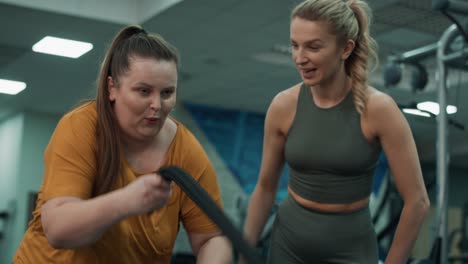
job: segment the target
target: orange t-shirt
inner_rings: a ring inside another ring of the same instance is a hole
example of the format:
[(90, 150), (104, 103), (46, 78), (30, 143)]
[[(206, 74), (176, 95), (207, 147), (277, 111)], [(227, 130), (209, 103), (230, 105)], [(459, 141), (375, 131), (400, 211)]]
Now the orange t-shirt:
[[(108, 229), (98, 241), (91, 245), (78, 249), (68, 250), (52, 248), (44, 234), (41, 221), (41, 206), (49, 199), (62, 196), (73, 196), (85, 199), (91, 198), (94, 180), (97, 172), (96, 159), (96, 133), (97, 115), (95, 103), (89, 103), (70, 112), (63, 117), (56, 128), (45, 151), (45, 173), (43, 182), (38, 194), (37, 205), (28, 228), (14, 258), (14, 263), (169, 263), (179, 227), (181, 221), (188, 232), (201, 233), (207, 233), (220, 231), (217, 227), (176, 184), (172, 184), (172, 194), (168, 202), (164, 207), (150, 215), (139, 215), (125, 219)], [(218, 204), (222, 206), (216, 174), (212, 165), (202, 147), (188, 129), (176, 121), (178, 128), (175, 136), (168, 150), (163, 166), (175, 165), (180, 167), (189, 173), (210, 195)], [(122, 164), (124, 172), (123, 177), (118, 180), (117, 189), (125, 186), (140, 176), (132, 170), (128, 163), (124, 160)]]

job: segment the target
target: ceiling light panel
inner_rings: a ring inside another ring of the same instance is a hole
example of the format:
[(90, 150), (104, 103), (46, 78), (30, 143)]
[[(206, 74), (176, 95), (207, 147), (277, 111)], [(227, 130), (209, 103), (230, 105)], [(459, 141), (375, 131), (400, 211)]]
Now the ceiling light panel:
[(0, 79), (0, 93), (8, 94), (13, 95), (17, 94), (26, 88), (26, 83), (22, 82), (15, 81), (3, 79)]
[(49, 36), (46, 36), (37, 43), (33, 45), (32, 50), (36, 52), (65, 57), (74, 58), (78, 58), (84, 54), (90, 51), (94, 46), (90, 43), (84, 42), (66, 39)]

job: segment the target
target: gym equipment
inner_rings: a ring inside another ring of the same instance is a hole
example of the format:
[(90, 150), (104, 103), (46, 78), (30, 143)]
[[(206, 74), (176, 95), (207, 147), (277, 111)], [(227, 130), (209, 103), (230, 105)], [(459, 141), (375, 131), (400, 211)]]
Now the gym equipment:
[(241, 253), (248, 263), (253, 264), (262, 263), (259, 257), (253, 248), (250, 247), (241, 234), (205, 190), (194, 180), (192, 176), (179, 167), (173, 166), (167, 166), (169, 167), (164, 167), (159, 170), (159, 174), (167, 181), (174, 181), (199, 207), (222, 231), (224, 235), (230, 239), (233, 247)]
[(397, 85), (400, 81), (402, 76), (402, 72), (401, 65), (393, 61), (389, 61), (384, 67), (383, 72), (384, 86), (387, 87), (391, 87)]
[[(405, 66), (409, 66), (410, 70), (410, 85), (413, 91), (423, 91), (428, 81), (428, 75), (426, 70), (421, 64), (416, 62), (406, 63), (405, 62)], [(402, 77), (402, 65), (398, 61), (397, 57), (392, 57), (386, 65), (384, 66), (383, 73), (384, 84), (386, 88), (395, 86), (399, 83)]]
[[(432, 0), (432, 9), (439, 11), (449, 18), (454, 24), (445, 31), (437, 43), (421, 47), (421, 48), (403, 53), (399, 56), (390, 57), (390, 61), (401, 63), (418, 61), (426, 57), (436, 55), (437, 66), (436, 79), (438, 90), (438, 98), (439, 108), (443, 110), (447, 108), (447, 66), (466, 70), (466, 65), (465, 60), (468, 55), (468, 48), (465, 46), (468, 41), (468, 24), (466, 20), (468, 15), (468, 2), (464, 0)], [(436, 158), (437, 176), (437, 202), (436, 229), (437, 235), (431, 255), (434, 256), (435, 263), (446, 264), (448, 260), (447, 221), (448, 216), (447, 212), (448, 198), (448, 166), (447, 129), (449, 122), (446, 111), (440, 111), (437, 120), (437, 154)], [(460, 50), (456, 50), (450, 45), (457, 41), (463, 42)], [(462, 19), (457, 19), (457, 16), (462, 17)]]

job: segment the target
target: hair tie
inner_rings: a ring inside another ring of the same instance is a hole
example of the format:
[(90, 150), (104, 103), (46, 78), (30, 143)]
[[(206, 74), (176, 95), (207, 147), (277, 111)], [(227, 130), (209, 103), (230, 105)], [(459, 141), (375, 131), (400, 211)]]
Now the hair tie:
[(139, 33), (141, 33), (145, 35), (148, 35), (147, 31), (142, 28), (141, 27), (140, 31), (136, 32)]

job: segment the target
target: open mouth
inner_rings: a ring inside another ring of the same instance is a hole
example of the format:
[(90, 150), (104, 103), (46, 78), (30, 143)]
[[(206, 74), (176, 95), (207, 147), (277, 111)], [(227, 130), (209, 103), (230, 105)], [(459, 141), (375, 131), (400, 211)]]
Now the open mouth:
[(312, 78), (316, 75), (317, 69), (318, 68), (313, 68), (309, 69), (302, 69), (302, 75), (306, 78)]

